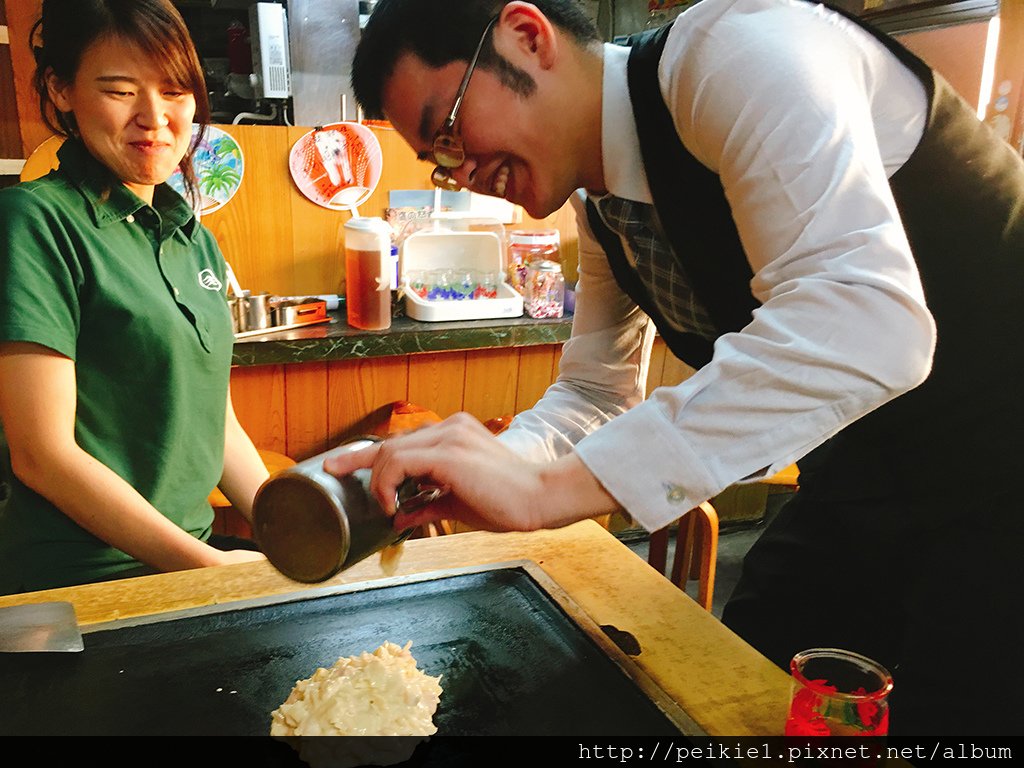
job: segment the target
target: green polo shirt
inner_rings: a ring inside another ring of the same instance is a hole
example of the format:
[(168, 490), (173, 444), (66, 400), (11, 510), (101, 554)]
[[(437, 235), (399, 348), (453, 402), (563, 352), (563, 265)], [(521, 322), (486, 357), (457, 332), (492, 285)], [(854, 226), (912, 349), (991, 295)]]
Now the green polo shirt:
[[(157, 186), (152, 207), (133, 194), (77, 141), (68, 140), (59, 152), (60, 168), (42, 179), (0, 190), (0, 342), (34, 342), (74, 360), (77, 380), (76, 439), (81, 448), (118, 474), (177, 526), (203, 540), (209, 536), (214, 515), (206, 499), (222, 474), (227, 393), (233, 338), (227, 305), (225, 263), (212, 234), (197, 222), (189, 205), (167, 185)], [(101, 580), (140, 565), (137, 561), (86, 532), (58, 509), (13, 477), (8, 457), (0, 454), (0, 478), (7, 474), (11, 497), (0, 509), (0, 594)]]

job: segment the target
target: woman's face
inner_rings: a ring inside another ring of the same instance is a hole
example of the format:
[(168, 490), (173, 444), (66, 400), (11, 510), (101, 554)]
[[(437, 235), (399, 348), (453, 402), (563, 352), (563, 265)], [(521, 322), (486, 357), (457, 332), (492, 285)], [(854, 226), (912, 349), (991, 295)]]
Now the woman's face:
[(196, 106), (193, 94), (168, 80), (161, 68), (136, 46), (119, 38), (99, 39), (85, 50), (73, 82), (64, 83), (51, 76), (48, 83), (51, 97), (58, 110), (73, 113), (83, 142), (91, 153), (118, 176), (127, 187), (148, 203), (152, 202), (153, 186), (166, 181), (176, 169), (189, 147)]

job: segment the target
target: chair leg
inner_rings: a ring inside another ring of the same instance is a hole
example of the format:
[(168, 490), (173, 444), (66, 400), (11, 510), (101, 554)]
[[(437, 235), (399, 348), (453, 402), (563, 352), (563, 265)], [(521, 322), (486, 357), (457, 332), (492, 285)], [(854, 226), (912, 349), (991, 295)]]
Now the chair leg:
[(664, 575), (667, 558), (668, 528), (666, 527), (650, 534), (649, 540), (648, 559), (648, 563), (661, 574)]
[(716, 511), (710, 503), (705, 502), (700, 505), (701, 514), (694, 515), (701, 520), (702, 534), (700, 556), (700, 566), (698, 586), (698, 603), (710, 612), (712, 607), (717, 558), (717, 549), (719, 529), (719, 519)]
[[(719, 520), (716, 510), (709, 502), (704, 502), (683, 516), (679, 521), (670, 581), (684, 591), (690, 578), (698, 579), (698, 603), (710, 612), (712, 608), (719, 529)], [(655, 569), (664, 575), (667, 556), (668, 528), (664, 528), (651, 534), (649, 541), (648, 561)]]
[(695, 544), (698, 535), (697, 516), (692, 510), (679, 519), (671, 579), (680, 589), (685, 590), (693, 565), (693, 558), (696, 551)]
[(452, 523), (447, 520), (438, 520), (433, 522), (429, 523), (424, 526), (426, 533), (428, 537), (435, 537), (448, 535), (452, 534), (453, 530)]

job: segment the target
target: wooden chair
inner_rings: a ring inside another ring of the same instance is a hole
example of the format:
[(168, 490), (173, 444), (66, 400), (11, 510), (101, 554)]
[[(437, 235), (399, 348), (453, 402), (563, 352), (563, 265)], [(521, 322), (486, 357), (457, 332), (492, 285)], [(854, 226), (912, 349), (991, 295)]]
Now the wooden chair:
[(718, 545), (719, 523), (717, 512), (709, 502), (704, 502), (674, 523), (651, 534), (649, 540), (648, 563), (661, 573), (665, 574), (669, 534), (672, 526), (678, 526), (672, 569), (669, 579), (684, 591), (690, 578), (698, 579), (698, 590), (697, 603), (710, 612), (712, 607)]
[(799, 470), (795, 462), (774, 475), (759, 481), (764, 484), (796, 490), (799, 486)]
[[(215, 488), (207, 498), (215, 513), (213, 532), (218, 534), (239, 536), (245, 538), (252, 538), (251, 525), (233, 507), (230, 502), (219, 488)], [(268, 470), (272, 474), (296, 464), (296, 461), (285, 455), (274, 451), (259, 449), (259, 454)]]
[[(673, 524), (651, 534), (649, 541), (648, 562), (661, 573), (665, 573), (669, 535), (672, 525), (678, 525), (675, 552), (670, 580), (684, 590), (689, 579), (698, 578), (698, 603), (710, 612), (712, 605), (718, 545), (719, 523), (718, 514), (710, 502), (705, 502), (685, 515)], [(799, 471), (796, 464), (792, 464), (774, 475), (758, 482), (783, 491), (796, 491), (799, 486)]]

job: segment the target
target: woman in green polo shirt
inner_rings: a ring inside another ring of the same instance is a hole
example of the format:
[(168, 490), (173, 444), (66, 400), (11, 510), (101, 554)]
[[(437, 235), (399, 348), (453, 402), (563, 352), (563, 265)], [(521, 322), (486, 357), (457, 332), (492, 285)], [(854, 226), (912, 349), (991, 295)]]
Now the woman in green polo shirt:
[(169, 0), (44, 0), (36, 47), (40, 104), (51, 127), (68, 137), (58, 155), (61, 167), (44, 178), (0, 191), (0, 418), (10, 457), (2, 458), (11, 496), (0, 510), (0, 594), (41, 589), (153, 571), (170, 571), (262, 558), (257, 551), (222, 551), (207, 543), (214, 516), (206, 498), (217, 485), (244, 514), (268, 472), (235, 416), (228, 387), (233, 336), (225, 297), (226, 265), (212, 234), (198, 223), (189, 205), (164, 182), (179, 167), (194, 187), (191, 165), (193, 119), (205, 126), (210, 114), (199, 60), (183, 21)]

